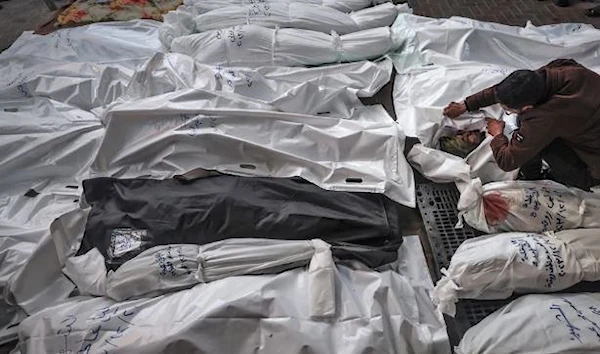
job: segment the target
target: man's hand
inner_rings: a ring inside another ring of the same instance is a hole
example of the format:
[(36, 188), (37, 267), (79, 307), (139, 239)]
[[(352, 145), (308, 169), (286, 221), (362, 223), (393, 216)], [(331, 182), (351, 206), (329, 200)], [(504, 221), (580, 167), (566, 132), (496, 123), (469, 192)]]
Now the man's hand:
[(452, 119), (453, 119), (467, 112), (467, 108), (463, 101), (463, 103), (451, 102), (448, 106), (444, 108), (443, 114), (448, 117)]
[(495, 137), (497, 135), (503, 134), (505, 126), (505, 122), (491, 118), (486, 118), (487, 126), (487, 130), (489, 134)]

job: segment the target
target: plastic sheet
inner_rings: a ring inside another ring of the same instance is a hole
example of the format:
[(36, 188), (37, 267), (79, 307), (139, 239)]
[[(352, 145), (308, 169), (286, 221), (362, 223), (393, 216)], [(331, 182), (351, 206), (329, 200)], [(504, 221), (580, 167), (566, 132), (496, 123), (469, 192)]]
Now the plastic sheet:
[(226, 29), (189, 35), (175, 38), (171, 44), (171, 51), (189, 55), (204, 63), (214, 65), (255, 67), (267, 65), (290, 66), (317, 65), (340, 62), (350, 62), (376, 58), (399, 48), (402, 42), (389, 27), (379, 27), (352, 33), (340, 36), (334, 32), (330, 35), (314, 31), (295, 29), (270, 29), (254, 25), (241, 25)]
[(89, 208), (75, 208), (53, 221), (38, 243), (31, 256), (23, 266), (17, 270), (10, 280), (4, 292), (5, 301), (11, 304), (20, 306), (28, 315), (64, 300), (75, 288), (72, 282), (62, 274), (62, 270), (65, 266), (68, 258), (74, 255), (79, 246), (84, 230)]
[(600, 54), (597, 49), (600, 44), (600, 30), (585, 24), (569, 23), (539, 26), (534, 26), (529, 21), (525, 27), (516, 27), (453, 16), (449, 19), (435, 19), (405, 14), (400, 14), (394, 24), (394, 28), (408, 38), (413, 38), (408, 45), (414, 52), (424, 55), (425, 61), (441, 65), (452, 64), (458, 62), (483, 63), (523, 69), (536, 69), (555, 59), (562, 58), (571, 58), (589, 68), (600, 70)]
[(334, 265), (329, 245), (321, 240), (300, 241), (249, 239), (230, 239), (199, 246), (186, 244), (178, 245), (157, 246), (147, 250), (127, 262), (104, 280), (94, 275), (98, 284), (106, 283), (106, 295), (115, 300), (120, 301), (132, 298), (146, 297), (193, 286), (199, 283), (204, 283), (241, 275), (264, 274), (276, 274), (288, 269), (309, 265), (308, 280), (310, 299), (310, 317), (329, 317), (335, 315), (335, 300)]
[(157, 21), (145, 20), (132, 20), (134, 21), (97, 23), (86, 26), (62, 29), (47, 35), (36, 35), (31, 32), (25, 32), (7, 49), (0, 54), (0, 59), (6, 59), (18, 57), (25, 58), (24, 66), (30, 60), (34, 62), (40, 59), (52, 60), (60, 63), (71, 62), (82, 63), (115, 64), (132, 70), (145, 61), (155, 53), (166, 51), (158, 37), (158, 29), (161, 23)]
[(493, 313), (467, 331), (455, 351), (458, 354), (469, 354), (473, 353), (484, 354), (511, 353), (519, 354), (540, 353), (596, 353), (600, 351), (597, 326), (600, 304), (600, 295), (595, 293), (580, 293), (582, 294), (528, 295), (520, 298)]
[(88, 167), (95, 155), (105, 130), (95, 115), (83, 110), (44, 98), (22, 98), (10, 100), (0, 100), (0, 169), (0, 173), (3, 177), (0, 183), (0, 190), (19, 187), (28, 188), (45, 183), (51, 179), (70, 180), (76, 184), (79, 179), (87, 174)]
[(14, 99), (26, 97), (44, 97), (87, 110), (108, 105), (122, 95), (126, 88), (136, 67), (144, 62), (154, 54), (165, 50), (157, 37), (160, 22), (152, 21), (129, 21), (125, 22), (100, 23), (74, 28), (62, 29), (45, 36), (35, 35), (30, 32), (25, 32), (6, 50), (0, 54), (0, 99)]
[(276, 28), (274, 27), (302, 29), (326, 33), (333, 31), (341, 35), (377, 27), (390, 26), (396, 18), (399, 9), (404, 8), (408, 9), (407, 5), (396, 6), (389, 2), (384, 4), (347, 14), (328, 7), (298, 3), (271, 3), (260, 3), (251, 5), (224, 7), (195, 17), (196, 27), (196, 32), (202, 32), (227, 28), (240, 25), (251, 24), (269, 28)]
[(315, 114), (347, 118), (352, 116), (353, 108), (362, 106), (357, 97), (370, 97), (379, 91), (390, 79), (392, 68), (392, 61), (388, 58), (375, 62), (367, 61), (311, 68), (269, 67), (261, 67), (256, 69), (242, 68), (224, 68), (205, 65), (184, 54), (170, 53), (166, 54), (158, 53), (134, 74), (123, 99), (129, 101), (184, 89), (192, 88), (232, 93), (262, 102), (283, 111), (296, 113)]
[(225, 109), (200, 109), (205, 103), (199, 99), (184, 97), (185, 93), (175, 93), (168, 96), (157, 96), (112, 107), (104, 118), (110, 139), (103, 141), (92, 167), (93, 176), (137, 177), (146, 176), (165, 178), (199, 168), (246, 176), (300, 177), (325, 189), (345, 191), (381, 193), (397, 202), (411, 207), (415, 205), (414, 186), (412, 171), (403, 156), (404, 137), (401, 131), (380, 105), (356, 109), (357, 119), (342, 119), (266, 111)]
[[(399, 264), (398, 273), (394, 271), (375, 272), (350, 269), (339, 265), (334, 273), (336, 295), (334, 316), (324, 321), (310, 317), (309, 275), (307, 270), (295, 269), (276, 275), (244, 276), (233, 277), (198, 285), (190, 289), (149, 299), (119, 302), (104, 298), (77, 297), (42, 311), (25, 320), (19, 328), (21, 341), (19, 348), (22, 352), (53, 352), (61, 349), (80, 350), (89, 346), (90, 353), (110, 348), (125, 352), (142, 350), (146, 353), (157, 353), (169, 351), (242, 352), (253, 351), (258, 345), (264, 353), (278, 353), (284, 346), (289, 353), (307, 350), (325, 353), (361, 353), (367, 350), (418, 353), (446, 353), (450, 350), (442, 318), (435, 310), (427, 295), (426, 266), (418, 240), (415, 236), (411, 241), (402, 246), (400, 251), (410, 262)], [(94, 339), (81, 342), (83, 338)]]
[(63, 185), (52, 184), (39, 191), (36, 196), (25, 196), (26, 190), (17, 189), (10, 191), (3, 191), (0, 197), (0, 292), (4, 289), (9, 279), (27, 260), (34, 250), (39, 240), (47, 234), (50, 223), (56, 218), (69, 211), (77, 208), (77, 201), (81, 193), (76, 189), (68, 188)]
[[(237, 238), (256, 238), (298, 240), (309, 240), (317, 236), (331, 244), (358, 248), (362, 245), (373, 248), (361, 250), (365, 255), (357, 260), (373, 259), (377, 261), (365, 263), (372, 268), (395, 261), (397, 248), (401, 242), (400, 207), (382, 195), (366, 193), (355, 193), (327, 191), (306, 182), (286, 179), (254, 178), (230, 176), (216, 176), (183, 182), (174, 179), (166, 180), (132, 179), (125, 180), (102, 178), (84, 181), (85, 200), (92, 208), (78, 255), (96, 247), (106, 259), (106, 268), (114, 270), (133, 257), (156, 245), (183, 244), (193, 244), (202, 245), (218, 241)], [(336, 248), (333, 255), (343, 259), (358, 259), (344, 249), (339, 255)]]
[(241, 25), (252, 24), (269, 28), (291, 28), (309, 30), (326, 33), (333, 31), (341, 35), (382, 26), (390, 26), (394, 21), (398, 13), (411, 11), (407, 4), (395, 5), (390, 2), (348, 14), (329, 7), (302, 3), (268, 3), (263, 2), (244, 5), (227, 6), (204, 13), (199, 14), (195, 8), (190, 6), (182, 6), (172, 13), (166, 15), (164, 25), (159, 29), (161, 41), (169, 47), (175, 38), (193, 33), (211, 31)]
[(463, 219), (471, 226), (479, 230), (489, 233), (506, 231), (534, 232), (559, 231), (578, 228), (600, 228), (600, 196), (596, 193), (585, 192), (576, 188), (570, 188), (552, 181), (516, 181), (494, 182), (483, 185), (479, 179), (474, 179), (462, 193), (457, 207), (459, 211), (459, 219)]
[[(363, 9), (375, 5), (389, 2), (389, 0), (265, 0), (260, 3), (276, 4), (281, 3), (286, 4), (299, 3), (326, 6), (345, 12), (349, 12)], [(184, 4), (194, 7), (199, 13), (221, 8), (227, 6), (241, 6), (254, 3), (250, 0), (184, 0)]]

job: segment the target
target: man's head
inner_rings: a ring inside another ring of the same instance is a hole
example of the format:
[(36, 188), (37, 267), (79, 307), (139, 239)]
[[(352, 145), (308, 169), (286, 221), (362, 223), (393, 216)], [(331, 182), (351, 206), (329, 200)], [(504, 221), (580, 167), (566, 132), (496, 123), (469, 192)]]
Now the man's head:
[(534, 107), (542, 95), (545, 84), (543, 76), (535, 71), (527, 70), (517, 70), (512, 73), (496, 86), (495, 91), (496, 97), (498, 101), (507, 112), (519, 114), (524, 112)]
[(464, 158), (472, 151), (481, 143), (485, 137), (485, 133), (477, 130), (467, 131), (460, 132), (455, 136), (447, 136), (439, 138), (440, 150)]

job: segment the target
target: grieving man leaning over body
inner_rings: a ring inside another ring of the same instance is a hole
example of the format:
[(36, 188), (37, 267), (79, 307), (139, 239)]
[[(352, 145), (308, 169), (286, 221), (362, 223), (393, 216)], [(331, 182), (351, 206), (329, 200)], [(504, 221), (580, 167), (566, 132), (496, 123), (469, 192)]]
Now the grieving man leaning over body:
[[(504, 122), (488, 118), (487, 125), (488, 133), (494, 136), (491, 145), (496, 161), (501, 169), (509, 171), (521, 168), (519, 179), (533, 180), (540, 179), (552, 179), (563, 184), (587, 190), (600, 182), (600, 75), (569, 59), (560, 59), (551, 62), (545, 66), (534, 71), (528, 70), (519, 70), (512, 73), (498, 84), (466, 98), (462, 103), (451, 102), (444, 110), (444, 114), (450, 118), (455, 118), (467, 111), (473, 111), (498, 103), (508, 112), (517, 114), (518, 129), (514, 132), (510, 141), (504, 134)], [(542, 159), (551, 167), (546, 175), (542, 175)]]

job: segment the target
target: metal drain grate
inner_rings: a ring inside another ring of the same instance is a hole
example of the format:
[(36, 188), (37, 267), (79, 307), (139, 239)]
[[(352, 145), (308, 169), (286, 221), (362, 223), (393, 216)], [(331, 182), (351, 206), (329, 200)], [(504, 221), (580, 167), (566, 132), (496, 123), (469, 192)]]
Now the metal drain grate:
[[(441, 277), (440, 268), (447, 268), (453, 255), (463, 241), (483, 234), (471, 228), (467, 225), (462, 229), (454, 229), (458, 219), (458, 212), (456, 208), (460, 194), (454, 184), (419, 184), (417, 188), (417, 202), (425, 227), (427, 235), (433, 254), (436, 274), (434, 275), (437, 281)], [(457, 312), (452, 325), (458, 332), (461, 338), (465, 331), (499, 308), (507, 304), (511, 300), (484, 301), (473, 300), (462, 300), (457, 303)]]
[(455, 319), (462, 335), (467, 330), (495, 311), (511, 302), (513, 298), (509, 299), (497, 300), (460, 300), (457, 304), (457, 313)]
[(463, 241), (482, 234), (474, 230), (467, 225), (462, 229), (455, 229), (455, 226), (458, 221), (458, 212), (456, 208), (459, 197), (459, 193), (454, 184), (421, 184), (417, 186), (417, 202), (425, 227), (430, 245), (434, 254), (434, 262), (436, 266), (436, 280), (441, 277), (439, 269), (448, 267), (452, 256)]

